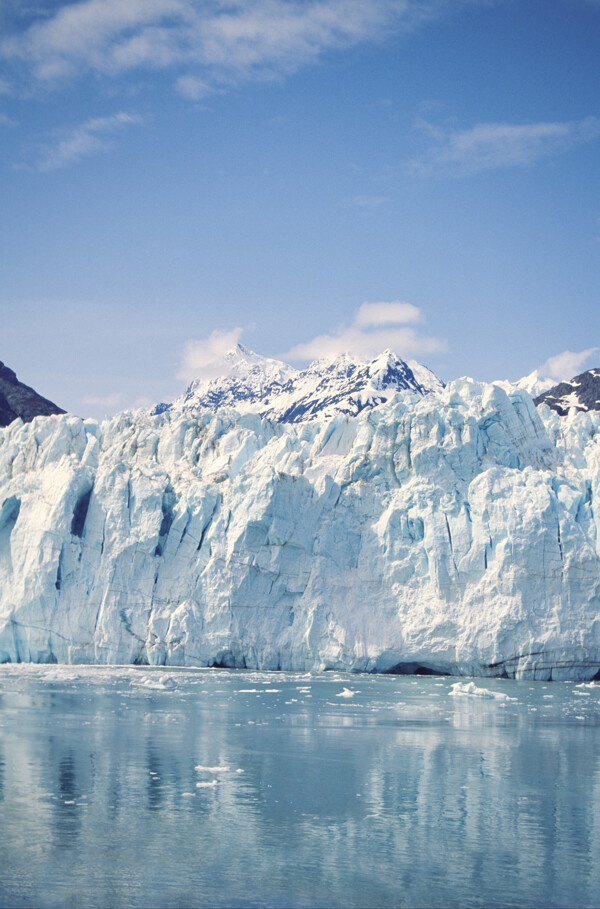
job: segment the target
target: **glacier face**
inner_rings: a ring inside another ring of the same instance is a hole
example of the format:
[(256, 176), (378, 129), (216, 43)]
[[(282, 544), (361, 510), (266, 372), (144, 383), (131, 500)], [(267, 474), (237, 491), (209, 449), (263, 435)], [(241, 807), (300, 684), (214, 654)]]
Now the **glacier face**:
[(285, 425), (252, 414), (168, 411), (157, 416), (122, 414), (100, 425), (70, 416), (46, 417), (0, 429), (0, 660), (208, 665), (272, 669), (432, 670), (460, 674), (592, 679), (600, 667), (600, 413), (571, 413), (563, 419), (544, 405), (536, 410), (528, 393), (458, 380), (434, 398), (403, 393), (355, 417), (341, 416)]

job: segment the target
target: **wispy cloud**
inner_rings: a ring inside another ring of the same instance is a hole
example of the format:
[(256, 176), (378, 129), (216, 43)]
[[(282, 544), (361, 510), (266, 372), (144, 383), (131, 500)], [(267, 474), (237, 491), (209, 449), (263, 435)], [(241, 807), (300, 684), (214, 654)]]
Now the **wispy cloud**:
[(566, 350), (548, 359), (538, 370), (539, 375), (555, 379), (559, 381), (564, 380), (569, 380), (581, 372), (585, 364), (592, 356), (600, 351), (600, 347), (593, 347), (577, 352)]
[(78, 161), (87, 156), (108, 150), (112, 147), (111, 136), (128, 127), (142, 123), (142, 118), (135, 114), (119, 112), (111, 116), (90, 119), (82, 124), (58, 134), (52, 141), (42, 148), (37, 161), (30, 165), (17, 165), (17, 167), (43, 171), (56, 170)]
[(378, 327), (385, 325), (412, 323), (421, 321), (422, 316), (419, 308), (409, 303), (397, 301), (391, 302), (365, 302), (359, 307), (353, 323), (360, 329)]
[(214, 330), (207, 338), (187, 341), (183, 349), (180, 366), (177, 374), (177, 378), (187, 382), (200, 378), (209, 379), (222, 374), (222, 359), (239, 341), (243, 333), (243, 328), (236, 327), (231, 330)]
[(124, 410), (136, 410), (140, 408), (151, 408), (156, 402), (145, 395), (137, 395), (120, 391), (101, 395), (87, 395), (81, 398), (82, 412), (87, 413), (93, 412), (98, 420)]
[[(285, 75), (314, 60), (326, 52), (385, 37), (392, 29), (409, 28), (448, 9), (447, 0), (236, 0), (232, 4), (214, 0), (60, 0), (52, 14), (38, 17), (29, 27), (0, 41), (0, 56), (22, 67), (36, 82), (51, 86), (86, 72), (114, 75), (136, 69), (156, 70), (176, 67), (187, 71), (177, 82), (179, 90), (196, 99), (201, 82), (214, 87), (231, 85), (248, 78)], [(459, 5), (479, 0), (463, 0)], [(193, 77), (198, 82), (181, 81)]]
[(410, 169), (421, 174), (466, 175), (493, 169), (529, 165), (541, 159), (559, 154), (598, 137), (600, 133), (600, 120), (592, 116), (579, 121), (543, 122), (524, 124), (496, 123), (480, 123), (469, 129), (453, 130), (436, 127), (423, 120), (417, 124), (426, 134), (431, 143), (424, 155), (410, 163)]
[(341, 325), (331, 334), (322, 334), (306, 342), (295, 345), (283, 357), (292, 360), (309, 360), (333, 356), (337, 354), (347, 352), (355, 356), (368, 358), (376, 356), (388, 347), (403, 357), (416, 357), (445, 350), (447, 346), (445, 340), (421, 334), (411, 325), (424, 320), (419, 308), (409, 303), (394, 301), (393, 302), (363, 303), (349, 325)]
[(207, 82), (194, 76), (181, 76), (176, 83), (176, 87), (180, 94), (189, 99), (195, 101), (201, 100), (212, 94), (214, 90)]

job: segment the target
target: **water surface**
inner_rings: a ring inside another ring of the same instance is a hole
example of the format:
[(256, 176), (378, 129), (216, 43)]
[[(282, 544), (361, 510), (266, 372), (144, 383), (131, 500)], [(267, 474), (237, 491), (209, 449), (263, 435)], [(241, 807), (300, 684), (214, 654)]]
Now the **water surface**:
[(164, 669), (8, 665), (0, 668), (0, 903), (7, 907), (243, 907), (598, 906), (600, 899), (600, 685), (475, 680), (475, 686), (499, 697), (485, 699), (470, 691), (454, 696), (456, 680), (437, 678), (187, 670)]

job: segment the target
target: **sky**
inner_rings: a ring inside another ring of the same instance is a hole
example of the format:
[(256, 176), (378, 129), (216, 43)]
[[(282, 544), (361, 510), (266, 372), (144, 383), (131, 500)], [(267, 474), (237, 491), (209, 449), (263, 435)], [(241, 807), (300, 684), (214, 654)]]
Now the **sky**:
[(600, 364), (600, 0), (73, 0), (0, 0), (0, 358), (28, 384), (69, 411), (94, 418), (172, 398), (238, 340), (257, 352), (302, 367), (312, 359), (348, 351), (365, 358), (389, 347), (430, 367), (445, 381), (467, 374), (481, 381), (519, 378), (536, 369), (559, 380)]

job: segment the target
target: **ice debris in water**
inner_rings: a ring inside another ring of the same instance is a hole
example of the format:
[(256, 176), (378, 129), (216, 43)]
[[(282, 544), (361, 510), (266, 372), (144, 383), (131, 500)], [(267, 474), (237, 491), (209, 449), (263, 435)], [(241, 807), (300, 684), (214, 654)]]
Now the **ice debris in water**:
[(336, 695), (337, 697), (346, 698), (350, 698), (354, 697), (355, 693), (355, 692), (345, 687), (344, 687), (342, 691)]
[(67, 682), (77, 681), (81, 678), (78, 674), (70, 672), (65, 672), (60, 670), (57, 670), (46, 673), (44, 677), (46, 681)]
[(487, 689), (477, 687), (473, 682), (457, 682), (451, 686), (450, 696), (470, 696), (484, 699), (508, 701), (509, 700), (517, 700), (501, 692), (494, 692)]
[(196, 788), (215, 788), (218, 784), (218, 780), (213, 780), (211, 781), (202, 781), (196, 783)]
[(149, 676), (143, 677), (139, 683), (134, 679), (131, 683), (132, 686), (139, 685), (145, 688), (155, 690), (173, 690), (178, 687), (177, 682), (170, 676), (163, 675), (158, 678), (158, 680)]
[(197, 765), (194, 769), (198, 772), (216, 773), (223, 772), (229, 772), (231, 767), (223, 765), (213, 766)]

